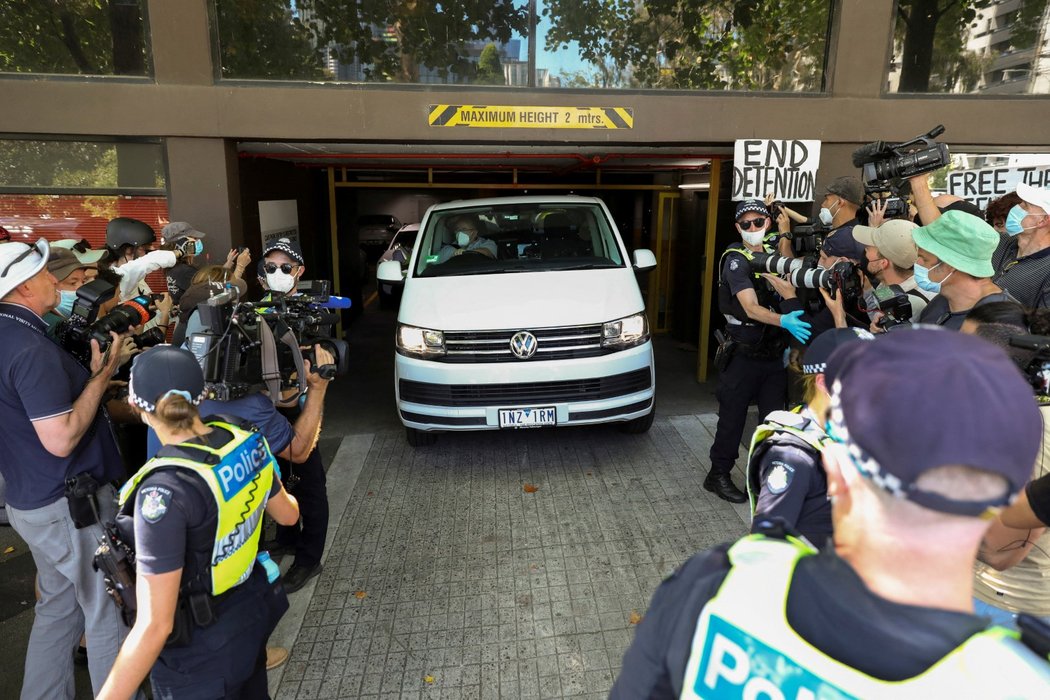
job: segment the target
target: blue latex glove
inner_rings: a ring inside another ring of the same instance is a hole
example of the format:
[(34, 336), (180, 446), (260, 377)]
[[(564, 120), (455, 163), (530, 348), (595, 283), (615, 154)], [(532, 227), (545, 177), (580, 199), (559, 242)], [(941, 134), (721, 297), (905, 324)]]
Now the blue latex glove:
[(780, 325), (790, 333), (797, 340), (803, 344), (807, 343), (811, 335), (810, 324), (804, 321), (800, 317), (804, 311), (797, 310), (780, 316)]

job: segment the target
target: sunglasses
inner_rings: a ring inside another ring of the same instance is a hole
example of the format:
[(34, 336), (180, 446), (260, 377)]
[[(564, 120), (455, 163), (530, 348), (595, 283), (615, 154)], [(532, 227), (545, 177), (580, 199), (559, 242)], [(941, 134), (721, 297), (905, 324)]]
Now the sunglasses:
[(748, 230), (752, 228), (761, 228), (767, 221), (767, 217), (760, 217), (746, 221), (738, 222), (739, 227), (744, 230)]
[(263, 268), (267, 274), (274, 274), (278, 269), (285, 274), (290, 274), (300, 266), (292, 264), (286, 263), (278, 265), (275, 263), (266, 263)]
[(0, 277), (5, 277), (11, 269), (14, 266), (26, 259), (31, 254), (41, 255), (34, 245), (32, 246), (18, 256), (7, 265), (0, 274)]

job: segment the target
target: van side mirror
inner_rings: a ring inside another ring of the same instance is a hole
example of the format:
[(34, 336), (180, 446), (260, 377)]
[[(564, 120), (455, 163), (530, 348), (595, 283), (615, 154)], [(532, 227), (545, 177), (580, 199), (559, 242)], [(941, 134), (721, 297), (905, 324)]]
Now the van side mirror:
[(399, 285), (403, 284), (405, 274), (399, 262), (395, 260), (387, 260), (379, 264), (377, 271), (377, 279), (382, 282)]
[(644, 249), (637, 249), (632, 252), (632, 261), (633, 267), (636, 272), (648, 272), (656, 268), (657, 262), (655, 256), (651, 250), (642, 248)]

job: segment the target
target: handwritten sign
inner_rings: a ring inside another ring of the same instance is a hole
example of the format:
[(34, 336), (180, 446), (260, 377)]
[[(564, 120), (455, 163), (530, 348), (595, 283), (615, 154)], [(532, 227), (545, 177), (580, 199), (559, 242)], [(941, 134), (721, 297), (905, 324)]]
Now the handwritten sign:
[(1007, 166), (986, 168), (971, 170), (956, 170), (948, 173), (946, 185), (948, 193), (966, 199), (984, 210), (991, 201), (1016, 190), (1017, 184), (1023, 182), (1039, 188), (1050, 188), (1050, 165), (1014, 167)]
[(604, 129), (633, 129), (634, 124), (633, 109), (617, 107), (500, 106), (496, 105), (462, 105), (440, 104), (429, 105), (428, 124), (432, 127), (501, 128)]
[(779, 200), (789, 202), (813, 201), (814, 197), (816, 174), (819, 165), (821, 141), (815, 140), (782, 140), (747, 139), (735, 141), (734, 153), (733, 200), (760, 199), (770, 192)]

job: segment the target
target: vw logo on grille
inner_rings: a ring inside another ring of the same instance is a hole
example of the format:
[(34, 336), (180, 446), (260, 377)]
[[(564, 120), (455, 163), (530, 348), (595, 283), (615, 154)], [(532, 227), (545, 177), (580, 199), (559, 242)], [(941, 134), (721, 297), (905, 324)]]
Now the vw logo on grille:
[(510, 343), (510, 350), (518, 359), (530, 359), (535, 353), (538, 346), (538, 342), (535, 336), (531, 333), (527, 331), (521, 331), (512, 336)]

